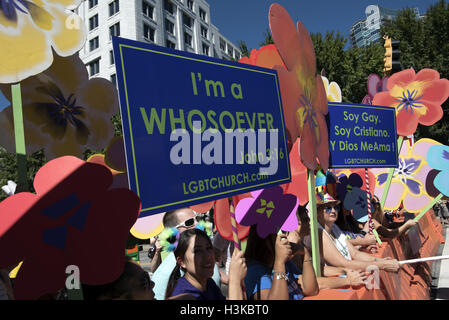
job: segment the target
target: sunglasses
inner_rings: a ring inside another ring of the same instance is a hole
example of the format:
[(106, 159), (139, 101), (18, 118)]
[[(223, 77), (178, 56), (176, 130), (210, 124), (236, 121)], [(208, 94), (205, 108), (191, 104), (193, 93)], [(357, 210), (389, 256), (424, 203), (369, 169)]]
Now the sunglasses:
[(196, 217), (188, 219), (181, 223), (175, 226), (175, 228), (183, 227), (188, 228), (193, 226), (198, 219), (198, 217)]
[(331, 213), (332, 209), (333, 209), (337, 212), (339, 212), (339, 208), (340, 210), (339, 206), (328, 206), (324, 208), (324, 211), (327, 213)]

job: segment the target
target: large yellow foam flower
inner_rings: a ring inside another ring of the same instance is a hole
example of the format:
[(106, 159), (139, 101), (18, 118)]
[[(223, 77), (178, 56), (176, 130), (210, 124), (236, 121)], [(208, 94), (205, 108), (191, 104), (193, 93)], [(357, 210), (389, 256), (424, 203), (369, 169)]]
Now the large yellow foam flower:
[(342, 95), (341, 90), (339, 86), (336, 82), (330, 82), (329, 84), (329, 80), (325, 77), (321, 76), (325, 90), (326, 90), (326, 94), (328, 102), (342, 102)]
[(86, 39), (86, 33), (84, 24), (79, 17), (69, 10), (78, 6), (82, 0), (0, 0), (0, 83), (15, 83), (46, 70), (52, 64), (53, 58), (52, 48), (61, 56), (70, 56), (82, 48)]

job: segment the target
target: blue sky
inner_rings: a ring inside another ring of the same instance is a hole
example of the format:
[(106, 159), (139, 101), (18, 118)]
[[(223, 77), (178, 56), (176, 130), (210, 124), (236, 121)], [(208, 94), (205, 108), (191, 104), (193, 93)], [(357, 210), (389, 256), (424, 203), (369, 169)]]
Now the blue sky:
[(285, 7), (294, 21), (302, 21), (311, 34), (319, 32), (323, 34), (327, 31), (338, 31), (344, 36), (348, 37), (351, 25), (358, 20), (365, 18), (365, 9), (368, 5), (375, 4), (387, 8), (394, 9), (411, 8), (418, 7), (420, 14), (424, 14), (430, 5), (437, 3), (440, 0), (396, 0), (392, 1), (380, 0), (375, 1), (357, 0), (342, 0), (338, 1), (324, 0), (280, 0), (276, 1), (260, 0), (206, 0), (210, 4), (211, 12), (211, 21), (217, 27), (223, 35), (236, 45), (239, 39), (245, 41), (249, 48), (259, 48), (259, 44), (263, 39), (264, 32), (268, 27), (268, 12), (269, 8), (272, 3), (278, 3)]

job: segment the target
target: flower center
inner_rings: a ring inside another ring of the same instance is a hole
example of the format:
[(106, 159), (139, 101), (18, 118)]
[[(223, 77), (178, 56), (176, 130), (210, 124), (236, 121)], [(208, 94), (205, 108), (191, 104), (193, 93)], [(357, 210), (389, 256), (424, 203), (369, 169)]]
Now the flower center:
[(406, 112), (409, 112), (409, 109), (411, 114), (413, 114), (414, 110), (414, 108), (419, 108), (423, 107), (422, 105), (418, 105), (418, 104), (423, 96), (422, 95), (418, 97), (417, 98), (418, 91), (414, 89), (411, 93), (407, 88), (407, 92), (403, 91), (402, 96), (403, 97), (396, 97), (396, 101), (400, 102), (399, 103), (397, 112), (404, 108)]
[(17, 12), (15, 11), (19, 11), (23, 13), (28, 14), (29, 13), (25, 10), (28, 10), (28, 6), (27, 1), (23, 0), (0, 0), (0, 10), (8, 20), (15, 21), (17, 21)]
[(299, 97), (299, 101), (300, 105), (304, 108), (303, 113), (301, 119), (301, 127), (302, 127), (306, 124), (308, 124), (310, 129), (315, 135), (317, 139), (318, 142), (319, 140), (318, 123), (316, 117), (316, 113), (312, 104), (311, 101), (310, 93), (307, 87), (305, 87), (304, 90), (304, 94), (303, 94)]

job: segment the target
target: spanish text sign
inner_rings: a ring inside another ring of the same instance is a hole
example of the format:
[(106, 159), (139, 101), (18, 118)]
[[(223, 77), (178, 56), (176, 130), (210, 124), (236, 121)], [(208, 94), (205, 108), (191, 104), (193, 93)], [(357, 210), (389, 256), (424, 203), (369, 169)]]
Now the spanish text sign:
[(395, 109), (392, 107), (339, 103), (329, 102), (329, 134), (330, 168), (351, 168), (398, 167), (398, 160)]
[(114, 38), (113, 42), (129, 180), (130, 187), (142, 200), (142, 217), (161, 212), (290, 182), (291, 178), (282, 107), (277, 75), (273, 70), (198, 55), (120, 38)]

